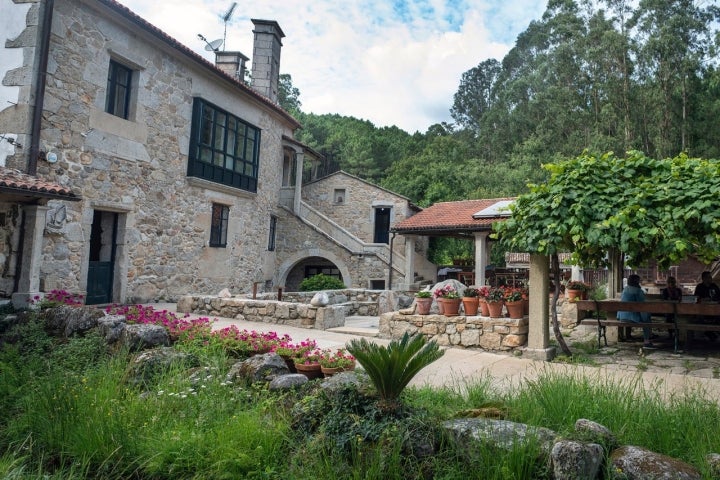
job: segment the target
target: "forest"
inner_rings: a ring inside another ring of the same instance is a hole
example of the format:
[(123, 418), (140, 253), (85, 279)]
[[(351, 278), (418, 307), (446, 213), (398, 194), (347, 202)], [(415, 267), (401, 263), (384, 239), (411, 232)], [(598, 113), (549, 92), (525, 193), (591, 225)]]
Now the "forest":
[(720, 41), (720, 9), (714, 0), (549, 0), (545, 13), (517, 37), (514, 45), (503, 59), (478, 59), (478, 65), (462, 74), (452, 105), (448, 105), (454, 124), (442, 123), (412, 134), (395, 127), (378, 128), (369, 121), (333, 114), (303, 113), (299, 90), (293, 86), (290, 73), (281, 75), (281, 105), (303, 124), (296, 138), (324, 154), (344, 170), (403, 195), (422, 207), (441, 201), (512, 196), (527, 192), (528, 183), (543, 183), (546, 172), (540, 165), (578, 156), (585, 151), (593, 153), (639, 151), (651, 158), (667, 158), (683, 153), (693, 157), (718, 158), (720, 151), (720, 75), (717, 58)]

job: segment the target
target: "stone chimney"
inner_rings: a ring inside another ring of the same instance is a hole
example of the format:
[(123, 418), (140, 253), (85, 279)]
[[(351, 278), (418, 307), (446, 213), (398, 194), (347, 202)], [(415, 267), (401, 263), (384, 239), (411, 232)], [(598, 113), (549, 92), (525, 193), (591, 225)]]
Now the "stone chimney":
[(237, 80), (243, 83), (246, 69), (246, 62), (250, 59), (240, 52), (234, 51), (235, 52), (225, 51), (216, 51), (215, 54), (216, 57), (215, 62), (216, 67)]
[(285, 35), (276, 21), (252, 19), (254, 26), (254, 40), (252, 60), (252, 88), (275, 103), (278, 103), (278, 91), (280, 56), (282, 44), (281, 40)]

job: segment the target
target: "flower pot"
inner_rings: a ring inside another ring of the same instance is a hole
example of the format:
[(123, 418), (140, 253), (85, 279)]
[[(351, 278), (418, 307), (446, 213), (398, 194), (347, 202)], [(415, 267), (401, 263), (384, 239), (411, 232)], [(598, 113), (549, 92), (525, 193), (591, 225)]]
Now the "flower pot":
[(508, 315), (512, 319), (518, 319), (523, 318), (523, 314), (524, 308), (522, 299), (517, 301), (506, 301), (505, 305)]
[(417, 306), (416, 313), (420, 315), (429, 315), (433, 300), (432, 298), (417, 298), (417, 296), (415, 300)]
[(319, 363), (306, 364), (302, 363), (295, 363), (295, 367), (298, 373), (305, 375), (309, 380), (320, 378), (322, 377), (321, 367)]
[(459, 298), (451, 299), (445, 298), (443, 303), (444, 305), (444, 310), (443, 314), (446, 316), (455, 316), (459, 315), (459, 310), (461, 299)]
[(567, 289), (565, 293), (565, 298), (570, 302), (575, 302), (578, 300), (582, 299), (583, 291), (579, 290), (575, 290)]
[(503, 302), (504, 301), (492, 301), (494, 302), (489, 302), (487, 303), (489, 311), (489, 316), (492, 318), (499, 318), (502, 316)]
[(444, 303), (445, 299), (441, 297), (437, 297), (436, 302), (438, 306), (438, 312), (440, 315), (444, 314)]
[(462, 300), (464, 311), (466, 316), (476, 316), (478, 312), (479, 306), (479, 299), (476, 297), (463, 297)]
[(346, 371), (351, 371), (355, 369), (355, 364), (347, 367), (325, 367), (321, 366), (321, 371), (324, 377), (329, 377), (338, 373)]
[(481, 316), (488, 317), (490, 316), (490, 312), (489, 310), (488, 303), (485, 299), (481, 299), (479, 302), (480, 312)]

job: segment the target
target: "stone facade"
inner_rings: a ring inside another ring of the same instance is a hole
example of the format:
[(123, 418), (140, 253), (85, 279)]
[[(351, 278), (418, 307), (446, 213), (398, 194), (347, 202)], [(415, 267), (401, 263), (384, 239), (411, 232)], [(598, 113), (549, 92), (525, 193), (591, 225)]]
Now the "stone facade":
[[(9, 58), (0, 91), (12, 103), (0, 105), (0, 133), (26, 146), (35, 141), (40, 154), (35, 168), (26, 149), (10, 148), (13, 144), (0, 141), (0, 157), (7, 165), (69, 188), (82, 199), (78, 202), (49, 201), (46, 227), (39, 245), (21, 245), (22, 219), (17, 199), (0, 196), (0, 290), (11, 293), (22, 248), (40, 248), (39, 290), (63, 289), (85, 294), (95, 283), (89, 275), (99, 261), (111, 272), (111, 302), (173, 301), (189, 293), (212, 294), (226, 288), (235, 293), (248, 293), (258, 282), (264, 291), (296, 289), (308, 265), (330, 265), (339, 270), (348, 287), (365, 288), (403, 276), (404, 237), (395, 247), (395, 269), (391, 276), (388, 257), (372, 239), (375, 209), (390, 208), (392, 224), (418, 210), (405, 198), (342, 172), (297, 188), (289, 181), (296, 156), (311, 162), (315, 153), (292, 138), (298, 122), (266, 97), (217, 68), (116, 3), (108, 0), (56, 0), (53, 7), (46, 76), (39, 73), (45, 2), (0, 0), (0, 16), (22, 26), (7, 30), (2, 58)], [(199, 98), (260, 130), (256, 192), (188, 175), (193, 123), (201, 117), (193, 108)], [(127, 119), (108, 113), (108, 73), (111, 62), (118, 62), (131, 71), (131, 91)], [(293, 189), (337, 231), (319, 227), (288, 206), (282, 187)], [(224, 247), (210, 245), (213, 204), (227, 207), (227, 241)], [(40, 78), (46, 78), (39, 135), (32, 134), (33, 92)], [(256, 42), (267, 41), (258, 31), (283, 38), (278, 25), (271, 21), (256, 21)], [(341, 209), (326, 200), (339, 188), (349, 193)], [(256, 49), (278, 58), (262, 58), (262, 62), (279, 62), (279, 47)], [(340, 239), (354, 235), (364, 244), (359, 250)], [(270, 247), (271, 226), (275, 220), (275, 248)], [(418, 242), (416, 249), (424, 253), (427, 244)]]
[(422, 333), (427, 339), (436, 341), (439, 345), (456, 347), (475, 348), (492, 351), (514, 351), (526, 346), (529, 328), (529, 322), (527, 316), (521, 319), (495, 318), (476, 316), (413, 315), (409, 315), (397, 312), (389, 312), (380, 316), (379, 333), (381, 338), (399, 339), (406, 332), (410, 334)]

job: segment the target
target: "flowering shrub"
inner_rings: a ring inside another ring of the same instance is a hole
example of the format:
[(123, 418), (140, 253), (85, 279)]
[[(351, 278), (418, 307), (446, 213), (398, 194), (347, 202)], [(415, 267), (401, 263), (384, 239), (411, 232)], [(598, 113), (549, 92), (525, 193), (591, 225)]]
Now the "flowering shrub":
[(438, 288), (432, 293), (436, 298), (440, 298), (455, 299), (459, 298), (459, 295), (457, 291), (453, 286), (448, 284), (443, 287)]
[(477, 289), (478, 295), (478, 297), (482, 300), (487, 300), (489, 295), (490, 290), (488, 286), (483, 286)]
[(463, 297), (478, 297), (479, 295), (478, 289), (470, 287), (465, 289), (464, 288)]
[(318, 365), (322, 356), (322, 350), (316, 349), (305, 352), (301, 355), (294, 358), (294, 363), (297, 365)]
[(488, 290), (487, 297), (487, 302), (491, 303), (494, 302), (500, 302), (504, 300), (505, 296), (505, 287), (493, 287)]
[(575, 290), (584, 292), (590, 290), (590, 285), (581, 281), (574, 281), (572, 280), (567, 282), (565, 286), (566, 290)]
[(344, 349), (340, 348), (335, 350), (328, 349), (322, 350), (319, 362), (322, 367), (329, 368), (341, 368), (346, 369), (353, 366), (355, 363), (355, 358)]
[(211, 343), (219, 344), (229, 355), (236, 357), (245, 357), (257, 354), (266, 353), (275, 349), (277, 345), (290, 340), (290, 336), (286, 335), (281, 337), (275, 332), (260, 332), (244, 330), (240, 330), (234, 325), (215, 331), (211, 333)]
[(523, 299), (522, 289), (515, 287), (507, 287), (504, 291), (504, 300), (507, 302), (512, 302), (519, 301)]
[(186, 340), (190, 337), (207, 336), (211, 334), (211, 321), (207, 318), (203, 317), (194, 319), (190, 319), (188, 314), (181, 318), (173, 313), (166, 310), (156, 311), (152, 306), (134, 305), (114, 305), (106, 308), (107, 314), (124, 315), (128, 324), (151, 324), (163, 326), (168, 330), (170, 336), (173, 341)]
[(291, 343), (291, 338), (287, 335), (283, 338), (287, 337), (285, 341), (281, 341), (275, 345), (273, 351), (277, 354), (286, 357), (294, 358), (303, 356), (305, 353), (317, 348), (317, 344), (316, 341), (309, 338), (299, 343), (295, 344)]
[(84, 296), (80, 294), (74, 294), (63, 290), (53, 289), (42, 297), (38, 295), (34, 296), (31, 303), (42, 309), (46, 308), (50, 308), (61, 305), (66, 305), (73, 306), (84, 305)]

